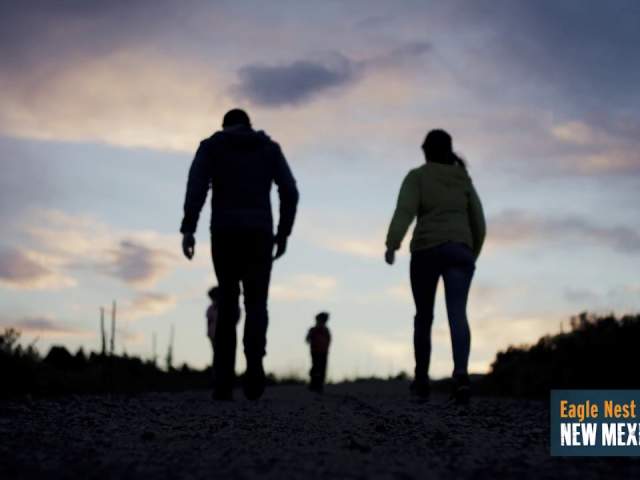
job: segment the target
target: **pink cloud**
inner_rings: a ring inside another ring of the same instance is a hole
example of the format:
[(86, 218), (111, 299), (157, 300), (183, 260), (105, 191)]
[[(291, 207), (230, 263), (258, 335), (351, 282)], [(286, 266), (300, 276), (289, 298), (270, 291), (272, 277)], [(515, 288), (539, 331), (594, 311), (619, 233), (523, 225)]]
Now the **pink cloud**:
[(0, 251), (0, 284), (11, 288), (22, 289), (50, 289), (63, 288), (75, 285), (75, 281), (71, 278), (46, 265), (46, 260), (35, 252), (20, 248), (7, 248)]

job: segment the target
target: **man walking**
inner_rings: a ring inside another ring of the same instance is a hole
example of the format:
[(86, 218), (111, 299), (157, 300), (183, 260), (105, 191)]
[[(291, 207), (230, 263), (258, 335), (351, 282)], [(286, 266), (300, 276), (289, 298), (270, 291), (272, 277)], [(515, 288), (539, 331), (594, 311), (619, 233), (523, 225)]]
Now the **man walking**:
[[(247, 366), (243, 382), (246, 398), (256, 400), (264, 393), (265, 377), (262, 362), (265, 352), (268, 321), (267, 302), (272, 262), (284, 254), (294, 221), (299, 196), (295, 180), (278, 144), (271, 140), (264, 132), (253, 130), (248, 115), (243, 110), (233, 109), (225, 114), (221, 130), (201, 142), (190, 169), (184, 206), (184, 216), (181, 227), (183, 252), (188, 259), (193, 258), (195, 247), (194, 231), (210, 185), (212, 189), (211, 242), (213, 263), (219, 286), (219, 311), (216, 330), (214, 358), (214, 399), (231, 400), (235, 374), (236, 328), (239, 309), (240, 283), (243, 288), (245, 309), (244, 348)], [(274, 237), (270, 193), (273, 182), (277, 185), (280, 204), (280, 212), (277, 230)]]

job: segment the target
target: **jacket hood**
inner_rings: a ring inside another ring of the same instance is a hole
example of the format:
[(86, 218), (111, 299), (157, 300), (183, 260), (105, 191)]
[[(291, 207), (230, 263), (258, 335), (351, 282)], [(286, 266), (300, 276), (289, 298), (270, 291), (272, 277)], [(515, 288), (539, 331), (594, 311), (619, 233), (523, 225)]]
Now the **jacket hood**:
[(458, 165), (451, 165), (432, 162), (427, 162), (423, 167), (428, 174), (449, 187), (467, 187), (471, 182), (470, 176), (465, 168)]
[(254, 146), (271, 142), (270, 137), (262, 130), (258, 131), (254, 130), (250, 127), (239, 125), (235, 125), (233, 126), (224, 128), (224, 129), (215, 133), (211, 138), (225, 143), (236, 145)]

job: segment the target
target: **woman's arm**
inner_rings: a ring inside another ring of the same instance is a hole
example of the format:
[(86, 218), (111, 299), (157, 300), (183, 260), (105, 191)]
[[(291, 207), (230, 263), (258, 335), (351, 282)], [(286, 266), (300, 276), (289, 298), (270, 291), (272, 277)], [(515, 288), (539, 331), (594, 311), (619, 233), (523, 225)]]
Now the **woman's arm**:
[(486, 223), (481, 201), (472, 183), (469, 200), (469, 213), (470, 225), (473, 238), (474, 250), (475, 257), (478, 258), (482, 248), (486, 235)]
[(392, 252), (399, 249), (406, 232), (416, 216), (419, 208), (420, 196), (419, 172), (413, 169), (405, 178), (403, 182), (398, 196), (397, 205), (389, 227), (386, 242), (387, 249)]

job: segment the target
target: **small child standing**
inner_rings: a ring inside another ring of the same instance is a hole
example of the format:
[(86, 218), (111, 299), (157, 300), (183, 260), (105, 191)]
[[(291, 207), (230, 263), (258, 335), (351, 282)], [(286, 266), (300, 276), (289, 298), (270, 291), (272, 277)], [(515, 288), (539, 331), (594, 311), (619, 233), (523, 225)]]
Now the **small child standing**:
[(322, 312), (316, 315), (316, 325), (309, 330), (305, 340), (310, 346), (312, 365), (310, 372), (310, 382), (309, 389), (314, 392), (321, 393), (323, 392), (325, 380), (328, 354), (329, 347), (331, 342), (331, 335), (329, 330), (326, 325), (330, 315), (326, 312)]

